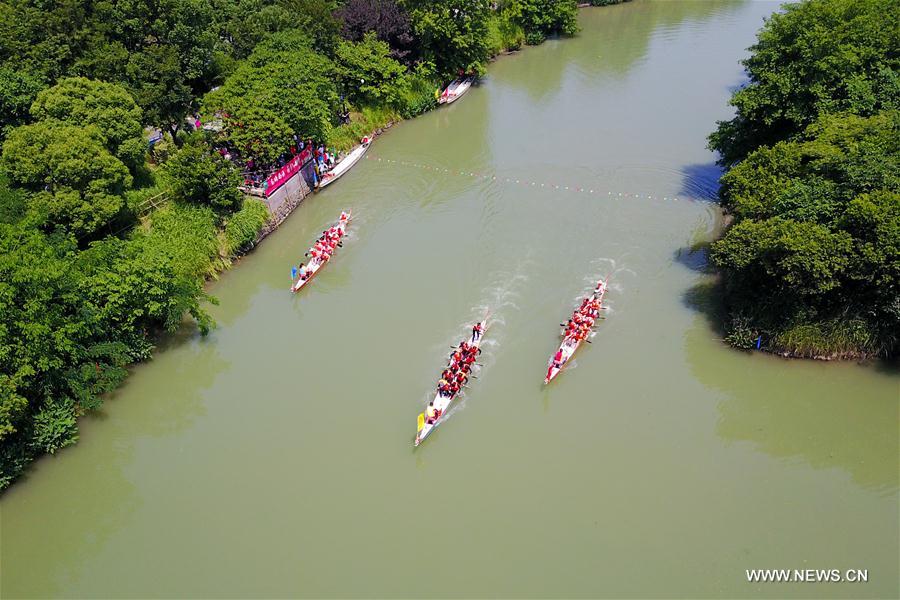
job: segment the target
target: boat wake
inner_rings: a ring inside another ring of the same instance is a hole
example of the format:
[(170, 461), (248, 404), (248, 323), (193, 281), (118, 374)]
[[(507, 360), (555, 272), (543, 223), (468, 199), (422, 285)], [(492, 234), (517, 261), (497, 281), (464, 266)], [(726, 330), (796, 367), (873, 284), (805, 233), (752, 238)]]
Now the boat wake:
[[(482, 351), (472, 372), (475, 378), (481, 378), (487, 367), (491, 366), (496, 358), (497, 350), (500, 346), (501, 333), (506, 323), (506, 316), (519, 309), (520, 288), (528, 281), (528, 270), (532, 267), (530, 259), (525, 258), (511, 271), (505, 270), (496, 272), (490, 276), (489, 282), (482, 290), (480, 295), (484, 300), (470, 307), (469, 314), (438, 347), (435, 353), (443, 356), (443, 362), (446, 363), (446, 356), (463, 340), (471, 335), (473, 324), (487, 319), (488, 327), (480, 343)], [(457, 412), (465, 409), (470, 388), (478, 385), (478, 380), (474, 378), (456, 397), (441, 419), (442, 423), (453, 417)], [(434, 391), (430, 390), (424, 395), (423, 404), (426, 404), (434, 398)]]

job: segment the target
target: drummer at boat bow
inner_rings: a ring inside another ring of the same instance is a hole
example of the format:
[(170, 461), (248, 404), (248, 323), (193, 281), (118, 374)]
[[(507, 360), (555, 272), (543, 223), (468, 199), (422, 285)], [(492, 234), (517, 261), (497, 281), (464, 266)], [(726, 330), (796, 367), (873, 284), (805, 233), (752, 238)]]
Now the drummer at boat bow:
[(429, 404), (426, 410), (426, 423), (430, 424), (434, 424), (441, 415), (441, 411), (435, 407), (433, 401), (429, 403)]

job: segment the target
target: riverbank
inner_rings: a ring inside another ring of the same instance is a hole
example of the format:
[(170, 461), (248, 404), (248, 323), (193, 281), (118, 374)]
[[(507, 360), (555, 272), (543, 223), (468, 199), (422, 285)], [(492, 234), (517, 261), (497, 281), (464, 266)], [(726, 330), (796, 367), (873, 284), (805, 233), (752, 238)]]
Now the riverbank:
[[(709, 231), (719, 212), (714, 196), (705, 139), (713, 119), (729, 118), (727, 99), (755, 30), (774, 6), (762, 2), (649, 0), (581, 13), (582, 35), (497, 60), (483, 85), (449, 108), (393, 126), (348, 176), (302, 204), (275, 233), (207, 289), (220, 303), (208, 309), (218, 325), (204, 339), (190, 326), (164, 338), (151, 361), (137, 365), (99, 411), (82, 419), (79, 445), (38, 462), (1, 497), (3, 598), (291, 598), (436, 596), (454, 598), (747, 597), (745, 569), (773, 563), (868, 568), (869, 583), (783, 583), (760, 591), (777, 597), (897, 597), (897, 373), (879, 366), (785, 360), (732, 350), (686, 295), (709, 276), (695, 265), (699, 257), (675, 258), (697, 229)], [(485, 340), (483, 369), (460, 408), (414, 453), (415, 416), (428, 401), (447, 354), (489, 303), (499, 319)], [(575, 367), (548, 388), (541, 384), (562, 323), (596, 276), (612, 270), (608, 317), (591, 344), (580, 349)], [(289, 266), (344, 208), (355, 214), (348, 241), (308, 290), (290, 295)], [(645, 198), (614, 198), (515, 184), (515, 179), (642, 193)], [(437, 578), (422, 556), (461, 557)], [(380, 359), (386, 346), (405, 349), (403, 363), (393, 370)], [(420, 526), (423, 507), (452, 506), (432, 525)], [(536, 141), (554, 152), (531, 151)]]

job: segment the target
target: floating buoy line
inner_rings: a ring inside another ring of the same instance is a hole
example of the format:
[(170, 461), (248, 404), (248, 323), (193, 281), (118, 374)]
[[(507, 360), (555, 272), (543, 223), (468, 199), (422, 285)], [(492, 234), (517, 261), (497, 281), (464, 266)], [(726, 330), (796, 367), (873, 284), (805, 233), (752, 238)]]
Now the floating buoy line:
[(665, 196), (628, 192), (620, 192), (580, 186), (554, 184), (526, 179), (506, 177), (434, 166), (425, 164), (366, 155), (366, 159), (384, 163), (417, 168), (443, 174), (459, 176), (487, 181), (493, 181), (535, 188), (540, 188), (575, 193), (592, 194), (596, 196), (600, 196), (655, 200), (672, 201), (686, 200), (691, 202), (706, 201), (696, 198), (681, 196)]

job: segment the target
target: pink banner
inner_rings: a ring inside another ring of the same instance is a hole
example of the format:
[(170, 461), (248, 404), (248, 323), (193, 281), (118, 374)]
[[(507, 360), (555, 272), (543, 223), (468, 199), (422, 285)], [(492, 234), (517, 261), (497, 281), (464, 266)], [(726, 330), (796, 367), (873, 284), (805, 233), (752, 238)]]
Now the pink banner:
[(311, 157), (312, 147), (308, 146), (277, 171), (268, 177), (266, 181), (265, 193), (267, 197), (271, 195), (291, 178), (298, 173), (303, 165)]

